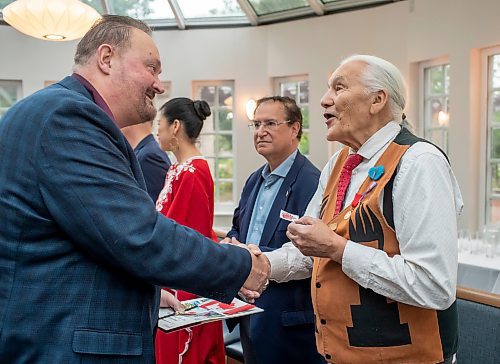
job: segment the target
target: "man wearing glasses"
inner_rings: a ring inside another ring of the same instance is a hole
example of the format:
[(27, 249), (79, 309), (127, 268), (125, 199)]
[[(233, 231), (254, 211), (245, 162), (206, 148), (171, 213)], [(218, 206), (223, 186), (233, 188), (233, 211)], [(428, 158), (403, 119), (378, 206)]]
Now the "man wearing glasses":
[[(292, 98), (273, 96), (258, 100), (254, 115), (254, 119), (248, 126), (253, 132), (255, 150), (266, 159), (267, 163), (250, 175), (243, 189), (239, 205), (234, 212), (232, 228), (227, 235), (226, 242), (234, 238), (240, 242), (256, 244), (263, 253), (274, 251), (290, 240), (286, 236), (288, 224), (293, 220), (302, 216), (317, 187), (320, 171), (297, 150), (302, 132), (302, 115), (300, 109)], [(256, 301), (256, 305), (264, 309), (263, 313), (242, 319), (240, 332), (244, 356), (246, 364), (303, 363), (324, 363), (315, 346), (314, 321), (310, 290), (310, 278), (283, 283), (271, 282), (268, 287)]]

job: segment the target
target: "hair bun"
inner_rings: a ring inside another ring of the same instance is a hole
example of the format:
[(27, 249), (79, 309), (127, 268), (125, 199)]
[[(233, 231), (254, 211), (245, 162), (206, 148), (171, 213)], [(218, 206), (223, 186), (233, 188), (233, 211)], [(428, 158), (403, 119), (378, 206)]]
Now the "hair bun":
[(205, 120), (207, 117), (211, 115), (211, 111), (209, 106), (207, 102), (203, 100), (197, 100), (193, 102), (194, 109), (196, 113), (200, 118), (201, 120)]

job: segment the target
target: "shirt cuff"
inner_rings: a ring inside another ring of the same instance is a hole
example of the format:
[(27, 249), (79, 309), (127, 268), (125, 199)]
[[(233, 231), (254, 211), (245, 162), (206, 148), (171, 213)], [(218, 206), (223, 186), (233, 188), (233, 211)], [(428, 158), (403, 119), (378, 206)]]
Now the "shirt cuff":
[(342, 269), (345, 274), (358, 283), (361, 287), (367, 288), (369, 284), (371, 267), (373, 259), (377, 250), (348, 240), (343, 253), (342, 262)]
[(278, 282), (283, 281), (289, 272), (286, 262), (286, 258), (282, 256), (281, 252), (278, 250), (273, 251), (264, 253), (267, 257), (269, 261), (271, 267), (271, 271), (269, 279)]

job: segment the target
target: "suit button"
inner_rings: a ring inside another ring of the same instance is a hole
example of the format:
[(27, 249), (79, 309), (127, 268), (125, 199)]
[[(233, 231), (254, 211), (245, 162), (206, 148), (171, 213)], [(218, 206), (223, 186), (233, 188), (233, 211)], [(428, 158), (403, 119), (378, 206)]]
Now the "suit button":
[(321, 283), (317, 282), (316, 283), (316, 288), (320, 288), (321, 287)]
[(322, 319), (320, 320), (321, 324), (325, 325), (327, 323), (325, 319)]
[(326, 353), (325, 358), (329, 360), (330, 358), (331, 360), (331, 355), (329, 354), (327, 354)]

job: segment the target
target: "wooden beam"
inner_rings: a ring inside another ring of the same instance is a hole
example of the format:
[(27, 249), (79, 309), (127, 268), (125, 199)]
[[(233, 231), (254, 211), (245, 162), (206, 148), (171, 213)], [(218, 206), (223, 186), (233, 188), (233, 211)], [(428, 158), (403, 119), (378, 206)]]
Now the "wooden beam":
[(500, 308), (500, 295), (480, 290), (470, 288), (461, 286), (457, 286), (457, 298), (480, 303), (498, 308)]

